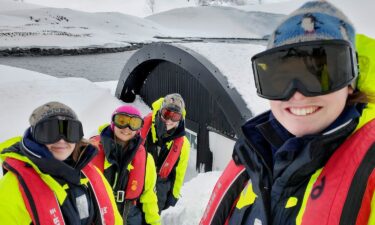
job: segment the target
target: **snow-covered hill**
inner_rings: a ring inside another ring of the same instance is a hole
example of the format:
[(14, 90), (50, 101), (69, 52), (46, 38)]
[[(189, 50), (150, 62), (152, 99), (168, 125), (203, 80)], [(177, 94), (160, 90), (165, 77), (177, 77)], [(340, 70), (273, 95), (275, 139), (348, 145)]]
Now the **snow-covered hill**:
[(19, 47), (38, 47), (51, 48), (55, 47), (76, 48), (91, 46), (114, 47), (126, 46), (133, 42), (146, 42), (155, 41), (152, 36), (163, 35), (163, 28), (149, 20), (137, 17), (114, 12), (102, 13), (90, 13), (68, 9), (48, 8), (35, 8), (33, 9), (24, 9), (9, 11), (2, 11), (0, 14), (0, 48)]
[[(158, 37), (162, 37), (164, 42), (166, 37), (190, 37), (213, 38), (261, 38), (270, 33), (283, 16), (279, 14), (256, 12), (248, 12), (233, 8), (225, 7), (198, 7), (178, 8), (145, 18), (136, 17), (116, 12), (102, 12), (92, 13), (63, 8), (45, 8), (24, 3), (16, 3), (10, 0), (0, 0), (0, 45), (0, 50), (12, 48), (40, 48), (44, 49), (61, 48), (70, 49), (93, 48), (112, 48), (129, 46), (133, 43), (145, 43), (161, 41)], [(3, 10), (7, 8), (12, 10)]]
[(188, 37), (206, 37), (239, 38), (261, 38), (266, 35), (270, 34), (275, 27), (285, 16), (280, 14), (257, 12), (249, 12), (229, 7), (190, 7), (186, 8), (179, 8), (153, 15), (146, 18), (172, 30), (177, 36)]

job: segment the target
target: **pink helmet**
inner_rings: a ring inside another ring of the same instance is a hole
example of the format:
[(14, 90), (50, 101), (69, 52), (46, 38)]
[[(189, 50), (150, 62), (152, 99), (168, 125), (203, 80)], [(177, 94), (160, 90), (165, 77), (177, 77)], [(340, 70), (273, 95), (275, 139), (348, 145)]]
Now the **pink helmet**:
[(111, 122), (110, 126), (113, 131), (114, 129), (114, 124), (112, 120), (113, 116), (118, 113), (123, 113), (131, 115), (140, 116), (138, 117), (142, 118), (141, 112), (135, 107), (130, 105), (125, 105), (117, 108), (112, 114), (111, 118)]

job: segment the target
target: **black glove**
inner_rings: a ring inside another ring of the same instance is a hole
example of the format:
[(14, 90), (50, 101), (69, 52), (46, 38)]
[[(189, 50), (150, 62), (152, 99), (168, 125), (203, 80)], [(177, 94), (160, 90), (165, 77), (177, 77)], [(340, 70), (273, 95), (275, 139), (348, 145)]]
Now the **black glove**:
[(164, 209), (162, 210), (164, 210), (170, 207), (170, 206), (174, 207), (176, 204), (178, 200), (178, 199), (173, 196), (173, 194), (170, 194), (167, 199), (165, 205)]

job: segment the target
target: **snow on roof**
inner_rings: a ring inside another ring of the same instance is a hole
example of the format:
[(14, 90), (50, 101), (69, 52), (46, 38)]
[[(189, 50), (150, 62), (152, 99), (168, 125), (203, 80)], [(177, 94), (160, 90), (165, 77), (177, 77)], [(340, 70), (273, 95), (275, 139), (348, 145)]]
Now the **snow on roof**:
[(231, 88), (236, 88), (236, 89), (242, 97), (250, 110), (255, 115), (256, 115), (269, 109), (268, 101), (257, 96), (253, 76), (251, 64), (251, 57), (255, 54), (264, 50), (266, 46), (257, 44), (234, 44), (212, 43), (185, 43), (183, 44), (178, 44), (193, 50), (206, 58), (219, 69), (222, 74), (228, 79), (228, 83)]

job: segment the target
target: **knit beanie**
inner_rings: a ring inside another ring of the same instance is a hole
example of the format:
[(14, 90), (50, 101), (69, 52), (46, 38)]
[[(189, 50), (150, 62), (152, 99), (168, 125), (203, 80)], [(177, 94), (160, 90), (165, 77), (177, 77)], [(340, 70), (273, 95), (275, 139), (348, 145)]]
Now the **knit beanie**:
[[(355, 50), (355, 30), (352, 24), (343, 12), (330, 3), (324, 0), (317, 1), (311, 1), (306, 3), (287, 17), (275, 30), (269, 39), (267, 49), (269, 49), (295, 43), (306, 42), (320, 40), (344, 40), (350, 43), (354, 52)], [(354, 90), (356, 87), (356, 79), (350, 84)], [(356, 59), (353, 63), (355, 68), (357, 64)]]
[(344, 14), (343, 12), (328, 2), (323, 0), (318, 1), (311, 1), (306, 3), (287, 17), (276, 29), (270, 37), (267, 48), (268, 49), (284, 45), (301, 42), (320, 40), (325, 40), (338, 39), (345, 40), (351, 43), (353, 50), (355, 45), (355, 30), (352, 24)]
[(185, 109), (185, 104), (183, 99), (180, 94), (176, 93), (171, 94), (167, 95), (164, 98), (161, 109), (166, 108), (173, 110), (182, 114)]
[(70, 119), (78, 120), (78, 118), (75, 112), (68, 106), (62, 103), (58, 102), (48, 102), (36, 108), (32, 113), (29, 118), (29, 122), (32, 127), (33, 127), (40, 121), (48, 118), (57, 117), (69, 118)]
[[(138, 117), (142, 118), (141, 112), (135, 107), (134, 107), (130, 105), (125, 105), (117, 108), (112, 114), (111, 118), (113, 118), (114, 115), (118, 113), (124, 113), (130, 115), (138, 116)], [(110, 126), (113, 131), (115, 126), (112, 120)]]

